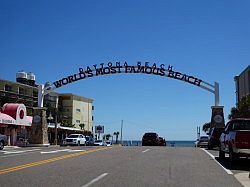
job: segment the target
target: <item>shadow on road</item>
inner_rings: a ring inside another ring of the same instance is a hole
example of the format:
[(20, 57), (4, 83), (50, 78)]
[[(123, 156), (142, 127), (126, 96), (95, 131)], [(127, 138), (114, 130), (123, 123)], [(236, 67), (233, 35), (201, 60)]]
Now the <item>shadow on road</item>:
[(216, 160), (223, 166), (228, 169), (232, 170), (236, 170), (247, 171), (247, 172), (250, 171), (250, 159), (245, 158), (241, 158), (237, 160), (233, 163), (231, 164), (228, 157), (227, 157), (224, 159), (220, 159), (219, 157), (215, 157)]

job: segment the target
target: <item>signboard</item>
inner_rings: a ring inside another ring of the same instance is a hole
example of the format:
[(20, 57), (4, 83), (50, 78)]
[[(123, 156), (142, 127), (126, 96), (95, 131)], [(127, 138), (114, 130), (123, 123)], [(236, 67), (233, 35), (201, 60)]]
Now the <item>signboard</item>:
[(98, 125), (100, 126), (95, 126), (95, 133), (104, 133), (104, 126)]

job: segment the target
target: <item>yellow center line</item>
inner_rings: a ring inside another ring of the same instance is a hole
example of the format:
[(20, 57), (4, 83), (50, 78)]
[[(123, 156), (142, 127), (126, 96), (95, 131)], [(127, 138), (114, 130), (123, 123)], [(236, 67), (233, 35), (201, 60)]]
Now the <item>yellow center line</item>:
[(45, 164), (68, 158), (74, 157), (86, 154), (95, 152), (103, 150), (109, 149), (111, 148), (98, 148), (100, 149), (95, 149), (83, 152), (80, 152), (67, 155), (56, 157), (45, 160), (37, 161), (38, 162), (33, 162), (26, 164), (18, 166), (13, 167), (0, 170), (0, 175), (3, 174), (11, 172), (16, 171), (27, 168), (31, 167)]

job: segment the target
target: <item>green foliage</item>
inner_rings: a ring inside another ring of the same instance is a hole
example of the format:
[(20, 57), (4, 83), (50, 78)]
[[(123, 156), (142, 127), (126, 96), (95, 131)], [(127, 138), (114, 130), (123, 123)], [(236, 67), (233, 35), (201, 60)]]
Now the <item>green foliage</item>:
[(114, 132), (113, 134), (116, 138), (116, 143), (117, 145), (118, 141), (119, 132)]
[(250, 95), (247, 96), (242, 98), (238, 104), (238, 108), (234, 108), (236, 107), (231, 108), (231, 111), (229, 115), (228, 116), (229, 119), (240, 118), (250, 118)]
[(204, 124), (203, 123), (202, 129), (204, 132), (208, 132), (211, 126), (211, 122), (209, 122)]
[(84, 130), (85, 125), (86, 124), (83, 123), (79, 124), (79, 125), (82, 131), (83, 128)]

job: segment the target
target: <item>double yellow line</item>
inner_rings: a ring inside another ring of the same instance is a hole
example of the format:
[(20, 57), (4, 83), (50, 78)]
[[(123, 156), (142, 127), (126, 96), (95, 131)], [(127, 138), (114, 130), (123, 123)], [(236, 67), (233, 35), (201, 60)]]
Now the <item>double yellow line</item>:
[(32, 167), (45, 164), (68, 158), (74, 157), (86, 154), (95, 152), (103, 150), (110, 149), (105, 147), (106, 148), (102, 148), (90, 150), (84, 152), (80, 152), (67, 155), (56, 157), (45, 160), (34, 162), (33, 162), (26, 164), (18, 166), (13, 167), (0, 170), (0, 176), (1, 174), (5, 174), (7, 173), (16, 171), (21, 170), (23, 169)]

